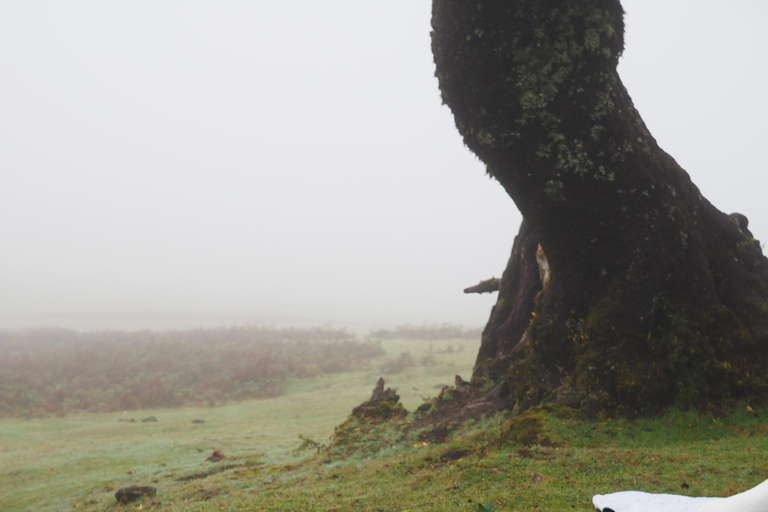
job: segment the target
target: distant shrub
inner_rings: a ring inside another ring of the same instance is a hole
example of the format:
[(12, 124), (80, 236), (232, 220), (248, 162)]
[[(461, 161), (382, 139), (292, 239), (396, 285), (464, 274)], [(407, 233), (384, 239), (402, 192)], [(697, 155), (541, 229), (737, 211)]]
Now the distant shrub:
[(110, 331), (85, 333), (58, 329), (41, 329), (22, 331), (0, 331), (0, 416), (31, 416), (51, 414), (59, 415), (75, 411), (114, 411), (192, 405), (219, 405), (232, 400), (278, 396), (284, 393), (288, 379), (313, 377), (321, 372), (332, 373), (354, 370), (370, 359), (385, 354), (379, 342), (357, 342), (353, 335), (344, 330), (321, 328), (303, 330), (262, 327), (238, 327), (164, 332), (140, 331), (136, 332)]
[(388, 374), (399, 373), (407, 368), (415, 366), (416, 362), (410, 352), (403, 352), (396, 358), (391, 358), (386, 360), (380, 368), (381, 371)]
[(467, 328), (457, 324), (444, 323), (439, 325), (431, 324), (425, 324), (419, 327), (410, 325), (401, 325), (393, 329), (383, 329), (371, 330), (366, 337), (369, 339), (391, 339), (402, 338), (418, 340), (443, 340), (452, 339), (479, 340), (482, 333), (482, 328)]
[(429, 343), (428, 351), (421, 359), (419, 362), (421, 366), (434, 366), (438, 364), (438, 362), (435, 356), (434, 345)]

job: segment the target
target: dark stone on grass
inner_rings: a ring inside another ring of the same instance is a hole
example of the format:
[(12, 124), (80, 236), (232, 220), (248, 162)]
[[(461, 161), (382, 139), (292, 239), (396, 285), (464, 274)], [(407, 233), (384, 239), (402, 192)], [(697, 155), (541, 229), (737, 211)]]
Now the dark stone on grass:
[(214, 462), (218, 462), (225, 459), (226, 457), (222, 450), (216, 450), (214, 451), (213, 451), (212, 455), (207, 458), (206, 457), (206, 461)]
[(152, 416), (140, 420), (144, 423), (152, 422), (156, 422), (158, 421), (156, 417)]
[(457, 449), (453, 450), (449, 450), (443, 453), (440, 457), (440, 461), (455, 461), (463, 458), (471, 453), (470, 450), (462, 449)]
[(205, 423), (205, 421), (201, 419), (193, 419), (192, 422), (194, 424), (201, 424)]
[(125, 422), (134, 423), (137, 421), (133, 418), (119, 418), (118, 421), (121, 422)]
[(147, 486), (129, 486), (131, 487), (120, 488), (115, 494), (116, 500), (120, 503), (126, 503), (136, 501), (145, 497), (152, 497), (156, 495), (157, 491), (155, 487)]

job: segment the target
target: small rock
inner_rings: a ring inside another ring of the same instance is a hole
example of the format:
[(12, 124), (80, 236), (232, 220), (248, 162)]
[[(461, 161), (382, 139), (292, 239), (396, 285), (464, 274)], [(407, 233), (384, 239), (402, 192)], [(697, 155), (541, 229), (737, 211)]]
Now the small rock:
[(125, 422), (134, 423), (137, 421), (133, 418), (119, 418), (118, 421), (121, 422)]
[(207, 458), (206, 461), (217, 462), (225, 459), (226, 457), (223, 452), (222, 450), (215, 450), (212, 454), (212, 455)]
[(205, 421), (201, 419), (193, 419), (192, 422), (194, 424), (201, 424), (205, 423)]
[(156, 495), (157, 491), (155, 487), (147, 486), (129, 486), (131, 487), (120, 488), (115, 494), (116, 500), (120, 503), (132, 502), (140, 499), (146, 496), (152, 497)]
[(156, 422), (158, 421), (156, 417), (152, 416), (140, 420), (144, 423), (151, 422)]

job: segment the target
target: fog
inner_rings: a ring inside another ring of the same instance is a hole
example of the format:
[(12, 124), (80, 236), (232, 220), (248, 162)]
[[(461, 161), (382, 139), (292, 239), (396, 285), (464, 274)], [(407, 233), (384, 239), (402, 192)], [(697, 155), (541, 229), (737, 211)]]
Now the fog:
[[(447, 107), (441, 105), (430, 48), (430, 4), (427, 0), (250, 2), (240, 1), (37, 1), (3, 2), (0, 7), (0, 328), (59, 326), (82, 329), (158, 329), (255, 323), (343, 325), (358, 331), (380, 326), (448, 322), (480, 327), (486, 320), (496, 296), (463, 295), (462, 288), (502, 273), (521, 218), (512, 202), (462, 143)], [(627, 36), (620, 72), (632, 98), (656, 139), (690, 174), (703, 193), (720, 210), (746, 214), (755, 237), (768, 242), (768, 207), (765, 197), (765, 166), (768, 6), (763, 0), (738, 0), (725, 4), (711, 0), (625, 0)]]

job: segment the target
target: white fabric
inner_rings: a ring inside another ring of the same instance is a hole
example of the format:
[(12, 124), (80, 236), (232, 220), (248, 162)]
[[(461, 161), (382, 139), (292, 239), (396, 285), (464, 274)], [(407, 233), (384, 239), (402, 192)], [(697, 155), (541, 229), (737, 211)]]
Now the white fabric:
[(768, 512), (768, 479), (762, 483), (742, 493), (711, 503), (705, 504), (700, 510), (700, 512), (728, 512), (732, 511), (745, 512)]
[(653, 494), (635, 491), (629, 491), (593, 496), (593, 503), (597, 510), (603, 511), (607, 508), (616, 512), (699, 512), (700, 507), (706, 503), (716, 501), (721, 501), (723, 498), (693, 498), (684, 496), (665, 494)]
[(604, 495), (597, 495), (593, 497), (593, 503), (597, 510), (603, 512), (607, 509), (617, 512), (768, 512), (768, 479), (757, 486), (742, 493), (726, 498), (695, 498), (683, 496), (666, 494), (652, 494), (634, 491), (620, 492)]

